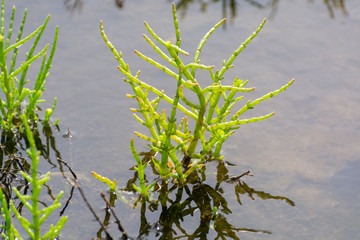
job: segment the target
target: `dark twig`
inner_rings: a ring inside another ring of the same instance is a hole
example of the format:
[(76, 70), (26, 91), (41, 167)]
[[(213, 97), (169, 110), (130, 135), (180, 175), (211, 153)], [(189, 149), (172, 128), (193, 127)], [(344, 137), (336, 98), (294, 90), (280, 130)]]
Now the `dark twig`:
[(122, 232), (123, 236), (123, 239), (129, 239), (129, 237), (126, 232), (121, 223), (119, 219), (116, 215), (115, 212), (110, 204), (108, 200), (103, 192), (100, 192), (101, 196), (106, 203), (108, 207), (111, 211), (111, 212), (115, 219), (118, 226), (118, 229)]
[(75, 188), (73, 185), (70, 191), (70, 195), (65, 204), (63, 208), (60, 212), (60, 216), (62, 216), (64, 213), (70, 202), (73, 195), (74, 189)]
[(99, 217), (88, 201), (81, 187), (78, 183), (77, 181), (72, 181), (68, 178), (69, 183), (76, 187), (79, 191), (81, 196), (89, 209), (93, 215), (96, 219), (97, 221), (104, 230), (106, 235), (106, 239), (109, 240), (113, 240), (113, 239), (109, 233), (106, 228), (101, 221)]
[(77, 176), (73, 170), (71, 168), (66, 162), (59, 158), (57, 158), (57, 160), (67, 166), (69, 170), (75, 179), (78, 180)]
[[(72, 183), (72, 187), (70, 191), (70, 195), (66, 202), (64, 207), (63, 208), (60, 212), (60, 216), (62, 216), (64, 213), (70, 202), (72, 198), (75, 186)], [(78, 181), (77, 175), (75, 173), (72, 169), (66, 162), (59, 158), (57, 158), (58, 162), (61, 162), (62, 163), (68, 168), (74, 179), (74, 181)], [(62, 173), (65, 178), (66, 176), (64, 174), (63, 170)]]

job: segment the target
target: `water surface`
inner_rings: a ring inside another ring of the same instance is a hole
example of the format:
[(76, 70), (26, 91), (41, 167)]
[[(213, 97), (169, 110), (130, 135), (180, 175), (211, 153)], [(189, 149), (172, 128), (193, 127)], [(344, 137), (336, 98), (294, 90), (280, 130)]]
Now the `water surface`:
[[(294, 208), (282, 201), (254, 199), (244, 196), (241, 205), (237, 202), (232, 185), (224, 186), (224, 194), (233, 213), (226, 219), (238, 227), (268, 230), (273, 234), (241, 232), (237, 235), (242, 239), (360, 239), (360, 190), (359, 185), (360, 163), (358, 147), (360, 143), (360, 94), (360, 53), (358, 41), (360, 34), (360, 3), (354, 0), (324, 2), (306, 1), (269, 1), (262, 5), (252, 1), (236, 1), (233, 9), (229, 1), (213, 2), (203, 5), (198, 2), (192, 2), (182, 6), (179, 10), (183, 47), (192, 54), (202, 36), (217, 22), (225, 16), (229, 19), (225, 28), (220, 29), (211, 37), (203, 51), (201, 59), (203, 64), (215, 64), (217, 68), (248, 35), (252, 33), (264, 17), (268, 18), (266, 25), (258, 36), (234, 63), (235, 67), (225, 77), (232, 80), (236, 75), (241, 79), (249, 79), (249, 86), (256, 86), (256, 91), (247, 97), (253, 99), (282, 86), (292, 78), (296, 78), (294, 85), (285, 92), (265, 103), (259, 105), (245, 117), (254, 116), (276, 111), (275, 116), (269, 120), (244, 126), (229, 141), (222, 151), (226, 160), (238, 166), (230, 168), (234, 175), (250, 169), (255, 177), (246, 177), (245, 182), (255, 189), (291, 199), (296, 203)], [(52, 97), (57, 96), (59, 101), (54, 115), (60, 118), (61, 132), (56, 134), (56, 144), (64, 159), (85, 178), (83, 185), (90, 200), (101, 214), (103, 205), (98, 192), (107, 188), (91, 178), (90, 170), (117, 180), (122, 187), (133, 174), (129, 169), (134, 163), (129, 148), (129, 140), (140, 126), (132, 118), (129, 108), (135, 106), (135, 102), (125, 97), (130, 90), (116, 69), (116, 63), (99, 34), (99, 22), (102, 18), (108, 36), (112, 42), (123, 54), (133, 70), (141, 69), (148, 82), (171, 91), (174, 87), (173, 82), (164, 79), (164, 74), (136, 57), (132, 50), (137, 49), (152, 57), (152, 49), (146, 45), (141, 36), (146, 31), (142, 23), (145, 19), (159, 35), (168, 40), (174, 39), (171, 18), (171, 3), (165, 0), (149, 1), (125, 1), (122, 8), (117, 7), (113, 1), (83, 1), (81, 7), (70, 11), (71, 1), (35, 1), (15, 0), (19, 19), (24, 8), (28, 8), (28, 24), (25, 31), (29, 32), (42, 23), (48, 13), (52, 15), (47, 31), (46, 41), (51, 41), (55, 25), (60, 25), (59, 41), (50, 76), (47, 82), (45, 97), (50, 107)], [(99, 227), (83, 202), (76, 193), (65, 213), (69, 216), (69, 220), (61, 235), (61, 239), (89, 239), (95, 236)], [(139, 209), (134, 209), (118, 200), (116, 210), (129, 234), (137, 237), (139, 225)], [(61, 137), (68, 126), (74, 133), (70, 141)], [(136, 138), (137, 148), (146, 150), (146, 143)], [(196, 217), (187, 221), (189, 229)], [(344, 9), (337, 7), (340, 2), (344, 2)], [(212, 239), (215, 233), (210, 233), (207, 239)], [(44, 165), (44, 172), (52, 167)], [(61, 190), (62, 185), (53, 188)]]

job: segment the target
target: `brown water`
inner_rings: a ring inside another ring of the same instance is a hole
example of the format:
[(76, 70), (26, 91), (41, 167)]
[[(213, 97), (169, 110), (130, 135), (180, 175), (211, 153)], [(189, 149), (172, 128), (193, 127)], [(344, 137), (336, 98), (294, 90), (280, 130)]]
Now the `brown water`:
[[(263, 30), (234, 63), (235, 67), (226, 77), (232, 79), (236, 76), (249, 80), (249, 85), (257, 87), (255, 93), (248, 95), (251, 100), (283, 85), (292, 78), (296, 78), (294, 85), (285, 92), (273, 99), (256, 107), (251, 114), (258, 115), (276, 111), (276, 115), (269, 120), (244, 126), (230, 139), (223, 151), (226, 160), (237, 165), (229, 170), (235, 175), (250, 169), (255, 176), (244, 179), (249, 186), (276, 196), (285, 196), (296, 203), (294, 208), (283, 201), (252, 199), (243, 195), (242, 206), (237, 203), (232, 184), (224, 187), (224, 194), (232, 211), (227, 220), (238, 227), (267, 230), (273, 234), (241, 232), (237, 235), (243, 239), (360, 239), (360, 161), (358, 147), (360, 143), (360, 50), (358, 40), (360, 36), (360, 2), (356, 0), (344, 0), (345, 9), (337, 7), (340, 1), (269, 1), (259, 4), (253, 1), (235, 1), (235, 7), (231, 9), (229, 1), (210, 1), (202, 7), (200, 2), (193, 2), (179, 9), (183, 43), (182, 47), (192, 53), (203, 35), (225, 15), (229, 18), (226, 28), (220, 29), (211, 37), (203, 51), (201, 59), (204, 64), (215, 64), (218, 69), (223, 59), (227, 58), (237, 46), (253, 32), (265, 16), (268, 20)], [(116, 63), (99, 34), (99, 19), (103, 20), (108, 37), (123, 54), (134, 70), (140, 68), (149, 81), (165, 89), (174, 87), (170, 81), (162, 81), (163, 74), (137, 58), (133, 52), (135, 48), (153, 57), (151, 50), (140, 35), (146, 31), (142, 24), (145, 19), (164, 39), (173, 39), (170, 2), (165, 0), (149, 1), (125, 1), (122, 9), (118, 8), (113, 1), (88, 0), (82, 2), (82, 7), (70, 11), (68, 7), (75, 2), (39, 0), (35, 1), (15, 0), (20, 19), (24, 8), (28, 7), (28, 32), (40, 25), (47, 14), (51, 14), (47, 41), (51, 41), (51, 34), (56, 25), (60, 25), (60, 36), (51, 74), (47, 82), (45, 98), (50, 106), (53, 96), (59, 97), (55, 116), (60, 118), (61, 133), (56, 136), (56, 144), (64, 159), (87, 180), (83, 184), (87, 195), (97, 211), (101, 213), (103, 205), (98, 192), (107, 188), (91, 179), (90, 171), (94, 170), (112, 179), (116, 178), (120, 186), (124, 186), (133, 173), (127, 170), (135, 164), (128, 146), (133, 133), (139, 126), (132, 118), (129, 108), (135, 106), (135, 102), (125, 97), (130, 88), (122, 81), (122, 75), (116, 69)], [(61, 239), (88, 239), (95, 237), (99, 227), (82, 200), (76, 194), (65, 212), (69, 216), (69, 220), (61, 235)], [(116, 210), (129, 234), (134, 237), (138, 235), (140, 209), (134, 209), (118, 200)], [(74, 132), (71, 141), (61, 137), (68, 127)], [(199, 218), (186, 219), (185, 227), (191, 229)], [(137, 139), (137, 149), (145, 149), (145, 143)], [(208, 239), (214, 238), (214, 233), (209, 233)], [(60, 191), (62, 186), (57, 186), (55, 190)]]

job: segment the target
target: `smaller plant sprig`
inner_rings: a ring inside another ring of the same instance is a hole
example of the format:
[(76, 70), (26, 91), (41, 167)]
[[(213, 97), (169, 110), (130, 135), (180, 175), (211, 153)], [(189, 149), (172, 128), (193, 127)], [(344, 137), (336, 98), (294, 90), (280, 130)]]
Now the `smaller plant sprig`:
[[(245, 103), (239, 110), (233, 110), (236, 103), (240, 102), (245, 96), (238, 96), (237, 93), (249, 92), (256, 89), (246, 87), (248, 82), (235, 78), (231, 84), (223, 84), (225, 81), (224, 74), (233, 67), (232, 63), (240, 53), (257, 35), (264, 26), (265, 18), (254, 33), (239, 46), (224, 63), (220, 69), (214, 72), (214, 66), (207, 66), (200, 63), (200, 55), (204, 45), (210, 36), (226, 19), (222, 20), (207, 32), (198, 45), (192, 62), (186, 65), (180, 57), (190, 55), (185, 50), (181, 49), (181, 40), (175, 6), (173, 3), (172, 9), (176, 40), (174, 44), (164, 40), (158, 36), (145, 21), (145, 27), (156, 42), (166, 48), (167, 54), (144, 34), (143, 36), (150, 45), (175, 71), (135, 50), (135, 54), (166, 73), (175, 80), (176, 86), (175, 96), (171, 97), (162, 91), (141, 80), (139, 70), (135, 75), (131, 72), (129, 66), (122, 56), (121, 51), (117, 51), (107, 37), (105, 33), (102, 21), (100, 21), (100, 31), (105, 42), (119, 63), (118, 69), (125, 76), (124, 81), (130, 84), (134, 95), (128, 94), (127, 97), (137, 99), (138, 109), (131, 109), (135, 119), (148, 128), (150, 135), (134, 132), (137, 136), (149, 142), (150, 149), (160, 154), (160, 159), (153, 157), (152, 161), (165, 183), (170, 178), (181, 184), (186, 183), (188, 176), (197, 169), (203, 167), (206, 160), (210, 155), (214, 158), (221, 159), (220, 153), (223, 143), (243, 124), (265, 120), (273, 116), (274, 112), (261, 116), (245, 119), (240, 119), (241, 115), (247, 111), (254, 108), (257, 104), (274, 96), (285, 90), (293, 83), (294, 79), (282, 87), (259, 98)], [(138, 159), (132, 140), (131, 149), (138, 164), (137, 170), (139, 174), (140, 187), (133, 187), (144, 196), (148, 196), (149, 186), (147, 187), (140, 177), (144, 175), (145, 166)], [(196, 77), (197, 70), (202, 70), (209, 73), (209, 86), (202, 87)], [(158, 109), (160, 101), (165, 101), (171, 106), (170, 113)], [(194, 128), (190, 132), (188, 119), (194, 120)], [(196, 96), (196, 101), (190, 101), (191, 94)], [(189, 94), (185, 95), (184, 88)], [(180, 119), (181, 114), (186, 116)]]
[(91, 174), (98, 180), (108, 185), (109, 186), (109, 190), (112, 192), (116, 192), (117, 188), (116, 190), (117, 186), (116, 183), (116, 179), (113, 180), (115, 181), (112, 181), (106, 177), (100, 176), (102, 175), (95, 173), (97, 172), (92, 171)]
[(26, 151), (31, 159), (31, 175), (24, 172), (19, 173), (32, 185), (32, 195), (23, 195), (15, 188), (13, 188), (14, 192), (24, 205), (28, 209), (32, 216), (32, 221), (30, 221), (20, 214), (11, 199), (9, 203), (10, 207), (8, 209), (3, 192), (0, 190), (1, 211), (5, 220), (5, 226), (0, 226), (7, 231), (1, 235), (6, 239), (22, 239), (12, 223), (11, 214), (13, 212), (15, 216), (27, 233), (29, 238), (34, 240), (47, 239), (56, 239), (67, 220), (67, 216), (62, 216), (55, 226), (51, 225), (49, 231), (42, 235), (40, 230), (42, 225), (50, 214), (57, 208), (61, 206), (59, 202), (63, 192), (61, 191), (58, 196), (50, 206), (40, 209), (38, 205), (40, 192), (45, 183), (50, 179), (50, 172), (40, 179), (38, 173), (37, 169), (39, 162), (39, 153), (36, 149), (35, 141), (32, 133), (30, 129), (26, 115), (25, 114), (20, 117), (23, 123), (30, 147), (30, 149)]
[[(8, 240), (21, 239), (21, 238), (18, 232), (12, 223), (11, 208), (8, 208), (7, 202), (6, 201), (6, 197), (2, 190), (2, 188), (0, 188), (0, 201), (1, 205), (0, 212), (1, 213), (3, 218), (5, 221), (5, 225), (0, 225), (0, 229), (1, 227), (4, 231), (1, 235), (4, 239)], [(12, 201), (9, 203), (13, 205)]]
[(134, 145), (134, 141), (132, 138), (130, 146), (133, 156), (135, 159), (137, 163), (137, 167), (134, 167), (134, 168), (139, 174), (139, 182), (140, 186), (139, 187), (135, 185), (135, 183), (132, 184), (132, 187), (137, 191), (143, 196), (148, 199), (149, 197), (149, 190), (152, 190), (153, 188), (156, 184), (156, 182), (153, 183), (148, 186), (146, 186), (145, 173), (144, 175), (145, 168), (146, 170), (147, 163), (142, 163), (140, 157), (136, 151)]
[[(0, 98), (0, 124), (3, 129), (9, 131), (9, 130), (16, 131), (20, 123), (19, 117), (22, 112), (22, 108), (28, 119), (34, 122), (38, 120), (37, 111), (40, 109), (38, 105), (46, 100), (41, 99), (42, 94), (45, 90), (45, 80), (48, 76), (52, 60), (55, 52), (58, 35), (58, 26), (56, 29), (53, 43), (51, 48), (49, 57), (47, 57), (47, 52), (49, 44), (44, 47), (41, 51), (35, 54), (35, 50), (51, 16), (48, 16), (45, 20), (44, 24), (40, 26), (28, 36), (22, 38), (23, 30), (27, 15), (27, 10), (25, 10), (15, 43), (10, 44), (13, 31), (13, 24), (15, 16), (15, 5), (13, 8), (7, 35), (5, 38), (5, 22), (4, 18), (5, 12), (5, 0), (2, 1), (0, 28), (0, 62), (1, 74), (0, 78), (1, 84), (1, 90), (6, 98)], [(42, 58), (41, 66), (34, 84), (33, 90), (24, 86), (30, 81), (26, 77), (29, 68), (32, 63), (39, 58)], [(31, 39), (35, 39), (29, 51), (26, 55), (26, 60), (18, 67), (16, 67), (16, 62), (20, 47)], [(56, 97), (51, 108), (46, 109), (44, 118), (42, 121), (44, 125), (49, 125), (49, 122), (56, 105)], [(8, 62), (8, 57), (11, 53), (10, 65)], [(57, 125), (58, 120), (53, 124)]]
[(50, 172), (46, 174), (43, 178), (39, 179), (37, 169), (39, 161), (39, 152), (37, 152), (33, 134), (30, 129), (26, 115), (20, 116), (20, 117), (24, 125), (27, 138), (29, 142), (30, 148), (27, 152), (31, 159), (31, 175), (24, 172), (19, 173), (32, 185), (32, 195), (23, 195), (15, 188), (13, 188), (14, 192), (30, 212), (32, 215), (32, 223), (20, 214), (11, 200), (10, 201), (11, 210), (6, 205), (5, 197), (0, 190), (0, 198), (2, 205), (1, 211), (4, 212), (5, 226), (0, 226), (6, 230), (6, 236), (3, 232), (3, 236), (6, 239), (14, 239), (14, 236), (20, 239), (18, 232), (11, 223), (10, 215), (12, 210), (17, 218), (28, 234), (31, 239), (53, 239), (57, 236), (67, 220), (67, 217), (61, 217), (56, 226), (51, 225), (50, 230), (41, 237), (40, 228), (49, 215), (62, 204), (58, 203), (63, 193), (61, 191), (58, 196), (51, 205), (41, 210), (40, 210), (38, 205), (40, 192), (42, 187), (49, 179)]

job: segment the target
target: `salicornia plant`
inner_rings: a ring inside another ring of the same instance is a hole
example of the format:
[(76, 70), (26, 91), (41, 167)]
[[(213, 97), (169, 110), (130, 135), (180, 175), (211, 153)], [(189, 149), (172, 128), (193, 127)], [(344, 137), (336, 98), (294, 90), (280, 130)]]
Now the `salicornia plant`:
[[(0, 103), (0, 123), (3, 130), (16, 130), (20, 123), (19, 116), (23, 111), (30, 121), (34, 121), (38, 120), (37, 113), (39, 109), (38, 104), (46, 100), (41, 99), (42, 93), (45, 89), (45, 81), (49, 74), (49, 69), (51, 68), (51, 64), (55, 51), (58, 34), (58, 28), (56, 28), (54, 39), (49, 56), (47, 56), (47, 51), (50, 45), (46, 45), (40, 52), (34, 52), (49, 20), (50, 16), (47, 17), (43, 25), (39, 26), (36, 30), (26, 37), (22, 36), (27, 14), (26, 9), (15, 41), (11, 42), (13, 31), (13, 24), (15, 16), (15, 7), (13, 7), (8, 30), (5, 37), (5, 0), (2, 3), (1, 14), (0, 37), (0, 62), (1, 74), (0, 78), (1, 82)], [(40, 69), (34, 82), (34, 86), (31, 89), (26, 87), (29, 82), (26, 78), (29, 67), (37, 58), (42, 58)], [(31, 39), (34, 39), (31, 47), (26, 56), (25, 60), (19, 67), (16, 64), (19, 48)], [(44, 125), (48, 125), (52, 114), (56, 104), (56, 97), (55, 99), (52, 108), (48, 108), (45, 112), (45, 116), (43, 120)]]
[(21, 171), (21, 175), (31, 184), (32, 190), (31, 195), (23, 195), (15, 188), (13, 188), (14, 192), (24, 205), (29, 211), (33, 220), (29, 220), (20, 214), (12, 200), (10, 200), (8, 207), (5, 196), (0, 187), (0, 193), (1, 213), (5, 221), (5, 225), (1, 226), (5, 231), (1, 235), (6, 239), (23, 239), (13, 225), (11, 216), (13, 213), (19, 221), (21, 225), (25, 230), (29, 238), (34, 240), (47, 239), (54, 239), (58, 236), (60, 231), (63, 227), (68, 217), (61, 217), (57, 224), (55, 226), (51, 225), (49, 230), (45, 233), (41, 235), (41, 227), (47, 218), (56, 208), (60, 207), (59, 201), (63, 193), (61, 191), (52, 204), (42, 209), (39, 206), (39, 198), (41, 190), (44, 185), (49, 180), (50, 172), (47, 173), (44, 177), (40, 178), (38, 173), (39, 155), (40, 153), (37, 151), (32, 131), (30, 129), (26, 115), (19, 116), (20, 117), (24, 125), (28, 141), (29, 141), (30, 149), (26, 151), (31, 159), (31, 175)]
[[(248, 82), (235, 78), (231, 83), (223, 76), (232, 66), (233, 62), (239, 54), (261, 30), (266, 20), (264, 20), (252, 35), (237, 48), (223, 64), (219, 70), (214, 71), (214, 66), (207, 66), (200, 63), (200, 54), (205, 43), (210, 36), (226, 19), (221, 20), (202, 38), (195, 52), (193, 60), (189, 63), (185, 63), (181, 57), (190, 55), (181, 48), (181, 39), (174, 3), (172, 8), (176, 39), (175, 43), (163, 40), (154, 32), (145, 21), (145, 27), (156, 42), (166, 48), (167, 54), (147, 36), (142, 35), (150, 45), (173, 69), (163, 65), (137, 51), (134, 52), (143, 59), (166, 73), (173, 79), (176, 90), (174, 96), (169, 96), (163, 91), (141, 80), (140, 71), (132, 73), (121, 52), (117, 51), (105, 34), (102, 21), (100, 23), (101, 35), (119, 63), (118, 69), (125, 76), (124, 81), (131, 85), (134, 94), (126, 96), (136, 99), (138, 105), (138, 109), (131, 109), (136, 120), (148, 128), (149, 134), (134, 132), (137, 136), (148, 141), (152, 150), (158, 153), (152, 160), (155, 167), (165, 182), (170, 178), (181, 184), (186, 183), (187, 177), (195, 170), (204, 166), (205, 160), (210, 156), (221, 160), (220, 151), (223, 144), (234, 132), (240, 125), (263, 120), (271, 117), (275, 113), (270, 113), (266, 115), (247, 119), (240, 119), (241, 115), (261, 102), (274, 96), (287, 89), (295, 81), (292, 80), (282, 87), (255, 100), (245, 102), (241, 108), (234, 108), (236, 103), (241, 103), (243, 97), (237, 94), (252, 91), (256, 88), (246, 88)], [(135, 150), (133, 143), (131, 141), (131, 148), (138, 165), (136, 169), (139, 173), (140, 187), (133, 187), (146, 197), (149, 189), (141, 177), (147, 164), (141, 162)], [(209, 84), (201, 87), (196, 75), (200, 69), (209, 73)], [(171, 107), (168, 112), (158, 108), (161, 101), (167, 102)], [(189, 119), (194, 121), (193, 127), (190, 131)], [(190, 100), (192, 94), (196, 97), (196, 101)], [(183, 89), (187, 89), (188, 96)], [(181, 115), (186, 117), (179, 119)]]

